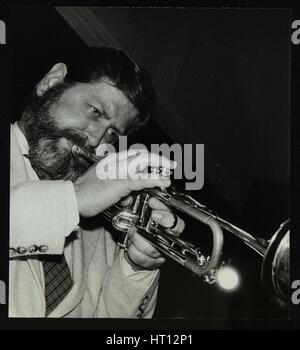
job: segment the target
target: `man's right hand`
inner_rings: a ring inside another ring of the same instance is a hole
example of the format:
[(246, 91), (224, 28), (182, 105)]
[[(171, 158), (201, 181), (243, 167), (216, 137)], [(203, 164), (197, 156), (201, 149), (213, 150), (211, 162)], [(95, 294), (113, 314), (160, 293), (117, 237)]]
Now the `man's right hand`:
[(142, 150), (143, 151), (135, 151), (123, 152), (115, 154), (111, 154), (90, 168), (82, 176), (78, 178), (74, 184), (78, 205), (80, 215), (87, 217), (95, 216), (127, 196), (132, 192), (141, 190), (147, 188), (159, 187), (164, 188), (169, 187), (171, 183), (169, 179), (164, 179), (159, 174), (147, 173), (148, 167), (157, 168), (162, 167), (170, 170), (175, 168), (177, 164), (162, 156)]

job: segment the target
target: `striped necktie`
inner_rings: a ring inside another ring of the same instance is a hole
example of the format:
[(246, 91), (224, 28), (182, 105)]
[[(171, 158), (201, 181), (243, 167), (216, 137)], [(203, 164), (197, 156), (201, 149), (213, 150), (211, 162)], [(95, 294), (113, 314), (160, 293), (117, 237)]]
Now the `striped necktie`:
[(46, 316), (48, 316), (62, 301), (70, 291), (73, 285), (73, 281), (71, 275), (70, 270), (68, 266), (64, 255), (60, 256), (47, 256), (47, 260), (43, 257), (41, 260), (43, 264), (44, 271), (45, 289), (46, 311)]

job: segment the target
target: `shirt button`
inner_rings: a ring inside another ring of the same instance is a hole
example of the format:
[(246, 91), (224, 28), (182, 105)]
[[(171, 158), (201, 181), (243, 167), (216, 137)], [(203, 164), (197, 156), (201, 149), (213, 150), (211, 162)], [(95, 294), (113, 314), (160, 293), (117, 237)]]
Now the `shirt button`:
[(14, 248), (9, 248), (9, 251), (10, 255), (15, 255), (16, 253), (16, 249)]
[(34, 253), (38, 251), (38, 246), (36, 245), (32, 245), (34, 246), (30, 246), (28, 250), (28, 251), (30, 254)]
[(45, 245), (41, 245), (39, 248), (39, 251), (42, 253), (46, 253), (49, 249), (49, 247)]
[(21, 254), (25, 254), (27, 251), (28, 250), (24, 247), (18, 247), (17, 250), (18, 253)]
[(142, 304), (143, 306), (146, 305), (149, 299), (149, 296), (147, 296), (143, 299)]

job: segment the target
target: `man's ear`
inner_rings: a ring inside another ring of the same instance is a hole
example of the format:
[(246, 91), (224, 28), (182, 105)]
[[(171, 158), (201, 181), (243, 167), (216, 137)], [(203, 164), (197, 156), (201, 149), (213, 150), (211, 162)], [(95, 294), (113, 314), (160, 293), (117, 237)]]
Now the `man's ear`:
[(41, 96), (47, 91), (51, 88), (63, 82), (67, 73), (67, 68), (65, 64), (63, 63), (58, 63), (53, 66), (53, 67), (45, 76), (36, 86), (36, 95)]

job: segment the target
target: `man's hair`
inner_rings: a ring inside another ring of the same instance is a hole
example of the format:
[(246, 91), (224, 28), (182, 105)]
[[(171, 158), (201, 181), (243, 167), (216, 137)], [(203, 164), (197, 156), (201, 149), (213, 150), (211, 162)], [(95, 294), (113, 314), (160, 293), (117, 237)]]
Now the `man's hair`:
[(154, 116), (155, 110), (155, 92), (150, 74), (144, 69), (136, 64), (124, 51), (110, 47), (92, 47), (80, 52), (79, 56), (75, 57), (74, 62), (67, 62), (68, 72), (66, 78), (66, 82), (76, 82), (91, 83), (96, 82), (100, 79), (106, 77), (110, 79), (117, 88), (121, 90), (128, 99), (135, 107), (138, 111), (139, 124), (144, 125), (148, 119)]

